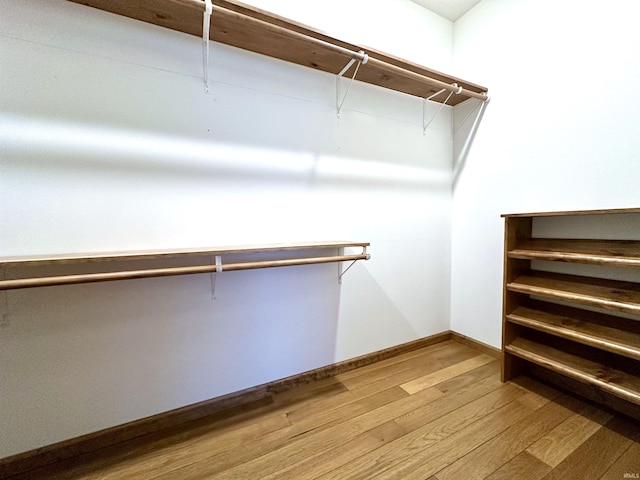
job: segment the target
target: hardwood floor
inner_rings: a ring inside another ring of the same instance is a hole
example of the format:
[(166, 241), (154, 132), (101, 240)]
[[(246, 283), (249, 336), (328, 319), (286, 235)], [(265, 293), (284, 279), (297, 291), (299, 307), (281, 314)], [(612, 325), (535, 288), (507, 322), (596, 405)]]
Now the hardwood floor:
[(236, 411), (232, 417), (203, 419), (147, 439), (104, 450), (100, 458), (82, 458), (18, 477), (45, 479), (248, 479), (403, 479), (436, 480), (471, 479), (619, 479), (640, 477), (640, 425), (635, 421), (604, 410), (526, 377), (505, 384), (499, 383), (499, 361), (468, 346), (450, 340), (274, 395), (270, 401)]

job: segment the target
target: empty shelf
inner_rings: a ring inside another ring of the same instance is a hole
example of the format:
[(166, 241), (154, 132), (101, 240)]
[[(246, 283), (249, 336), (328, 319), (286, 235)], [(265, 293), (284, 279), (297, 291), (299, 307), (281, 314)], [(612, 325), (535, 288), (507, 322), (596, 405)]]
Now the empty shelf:
[(640, 314), (640, 284), (629, 282), (617, 281), (533, 271), (526, 275), (521, 276), (506, 285), (507, 290), (551, 299), (562, 300), (579, 304), (602, 308), (610, 310), (636, 314)]
[(0, 266), (39, 265), (109, 261), (156, 259), (182, 257), (212, 256), (247, 253), (255, 253), (315, 249), (331, 249), (349, 247), (368, 247), (370, 242), (330, 241), (322, 242), (297, 242), (293, 243), (237, 246), (170, 249), (145, 250), (135, 251), (104, 252), (65, 254), (0, 257)]
[[(627, 357), (640, 360), (640, 321), (635, 331), (627, 331), (587, 321), (591, 317), (603, 319), (603, 315), (557, 306), (542, 306), (538, 308), (518, 307), (510, 314), (506, 315), (507, 321), (550, 334)], [(614, 326), (616, 320), (623, 321), (615, 317), (610, 317)]]
[[(0, 268), (7, 267), (43, 265), (58, 265), (106, 261), (157, 260), (174, 257), (203, 257), (204, 261), (197, 265), (177, 266), (136, 270), (123, 270), (103, 272), (79, 273), (54, 276), (37, 276), (0, 280), (0, 290), (7, 290), (38, 287), (65, 285), (170, 276), (279, 267), (295, 266), (363, 260), (367, 260), (371, 257), (366, 251), (368, 242), (317, 242), (241, 247), (225, 247), (202, 249), (159, 250), (132, 252), (116, 252), (100, 254), (80, 254), (22, 257), (8, 257), (0, 258)], [(245, 253), (269, 253), (281, 251), (327, 249), (341, 249), (345, 247), (362, 247), (362, 254), (311, 256), (306, 254), (298, 258), (287, 258), (279, 259), (267, 258), (262, 260), (231, 263), (222, 263), (222, 255)]]
[(617, 369), (592, 361), (522, 338), (517, 338), (505, 347), (505, 351), (520, 358), (581, 382), (598, 386), (602, 390), (640, 406), (640, 378)]
[[(485, 88), (457, 78), (398, 58), (372, 49), (338, 40), (301, 24), (256, 8), (230, 0), (214, 0), (210, 34), (212, 40), (257, 53), (334, 74), (339, 73), (351, 57), (337, 51), (333, 46), (355, 52), (365, 50), (371, 60), (359, 68), (357, 80), (423, 98), (430, 96), (441, 89), (443, 83), (449, 86), (455, 83), (465, 90), (459, 94), (450, 97), (448, 104), (455, 105), (470, 98), (487, 99)], [(204, 1), (192, 0), (166, 0), (144, 1), (118, 0), (70, 0), (78, 3), (189, 34), (202, 37), (203, 14), (205, 7)], [(444, 92), (432, 99), (442, 103), (448, 96), (448, 92)]]
[(509, 258), (537, 260), (557, 261), (577, 263), (583, 263), (603, 265), (640, 267), (640, 241), (606, 240), (575, 240), (553, 239), (530, 239), (507, 253)]

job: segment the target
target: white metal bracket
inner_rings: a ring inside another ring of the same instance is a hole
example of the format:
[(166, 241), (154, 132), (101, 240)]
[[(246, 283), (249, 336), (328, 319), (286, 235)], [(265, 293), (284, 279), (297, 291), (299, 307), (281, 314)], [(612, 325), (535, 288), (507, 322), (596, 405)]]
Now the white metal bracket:
[(209, 94), (211, 91), (209, 83), (209, 48), (210, 22), (213, 9), (212, 0), (205, 0), (205, 10), (203, 14), (203, 72), (205, 93)]
[[(337, 117), (341, 119), (341, 111), (348, 94), (359, 69), (362, 64), (366, 64), (368, 61), (368, 55), (362, 50), (358, 52), (358, 58), (352, 58), (342, 70), (336, 75), (336, 101)], [(341, 100), (341, 78), (357, 61), (357, 64), (346, 91)]]
[(214, 260), (216, 268), (215, 272), (211, 272), (210, 276), (211, 286), (211, 296), (212, 300), (215, 300), (215, 291), (217, 276), (217, 274), (222, 272), (222, 267), (221, 256), (218, 255), (214, 257)]
[[(7, 290), (0, 291), (0, 329), (5, 328), (9, 326), (8, 298), (8, 294)], [(0, 266), (0, 280), (5, 280), (5, 274), (4, 267)]]
[[(357, 260), (353, 260), (345, 269), (342, 269), (342, 263), (340, 263), (339, 270), (338, 280), (341, 285), (342, 283), (342, 278), (347, 271), (355, 264)], [(363, 249), (362, 253), (363, 255), (367, 255), (367, 247), (363, 245), (362, 249)], [(340, 248), (340, 256), (344, 255), (344, 248)], [(369, 258), (368, 256), (367, 259)]]
[(448, 89), (443, 89), (431, 95), (423, 100), (423, 135), (426, 135), (426, 132), (429, 126), (442, 110), (449, 100), (454, 93), (457, 95), (461, 93), (463, 89), (462, 87), (455, 83), (451, 85), (457, 89), (455, 90), (451, 90), (449, 94), (441, 105), (435, 113), (428, 122), (425, 121), (426, 109), (426, 102), (432, 99), (446, 91)]

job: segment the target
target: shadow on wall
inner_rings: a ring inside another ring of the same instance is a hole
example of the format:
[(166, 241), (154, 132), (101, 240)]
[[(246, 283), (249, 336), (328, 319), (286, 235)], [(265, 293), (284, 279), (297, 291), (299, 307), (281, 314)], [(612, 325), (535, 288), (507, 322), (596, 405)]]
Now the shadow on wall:
[(21, 168), (28, 168), (30, 164), (39, 169), (98, 171), (113, 174), (123, 173), (128, 175), (186, 177), (207, 180), (212, 178), (229, 180), (294, 182), (309, 185), (339, 185), (387, 188), (416, 189), (448, 187), (451, 177), (446, 169), (426, 168), (310, 152), (287, 150), (178, 137), (106, 126), (55, 122), (19, 117), (4, 117), (1, 138), (6, 157), (4, 167), (10, 167), (12, 161)]
[[(343, 322), (338, 325), (336, 355), (333, 362), (337, 362), (369, 353), (373, 350), (381, 350), (392, 345), (399, 345), (424, 336), (423, 332), (417, 330), (415, 326), (411, 323), (402, 306), (397, 304), (387, 290), (366, 266), (358, 262), (346, 275), (340, 293), (340, 309), (351, 313), (352, 320), (348, 322)], [(370, 345), (373, 340), (377, 340), (378, 344), (374, 346)], [(375, 319), (384, 318), (386, 322), (382, 323)]]
[(473, 107), (471, 107), (471, 101), (464, 102), (454, 110), (454, 118), (465, 114), (463, 119), (453, 131), (453, 171), (452, 186), (454, 189), (465, 166), (469, 152), (474, 141), (483, 117), (490, 100), (485, 101), (477, 101)]

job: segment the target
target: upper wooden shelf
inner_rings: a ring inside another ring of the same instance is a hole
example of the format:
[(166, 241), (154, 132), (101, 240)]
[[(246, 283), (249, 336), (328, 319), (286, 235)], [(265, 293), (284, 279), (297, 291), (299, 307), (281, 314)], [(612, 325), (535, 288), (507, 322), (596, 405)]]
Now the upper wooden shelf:
[(623, 266), (640, 267), (640, 241), (606, 240), (576, 240), (554, 239), (529, 239), (506, 253), (509, 258), (569, 262), (616, 266)]
[[(272, 57), (334, 74), (338, 74), (350, 60), (350, 56), (331, 47), (335, 46), (355, 52), (364, 50), (369, 57), (369, 61), (360, 67), (356, 79), (368, 83), (423, 98), (429, 97), (443, 88), (443, 83), (449, 86), (454, 83), (463, 88), (462, 93), (452, 95), (447, 104), (455, 105), (470, 98), (486, 99), (486, 88), (363, 46), (351, 44), (331, 37), (309, 27), (244, 4), (227, 0), (213, 0), (214, 7), (211, 22), (210, 39), (222, 43)], [(70, 0), (74, 2), (193, 35), (202, 37), (204, 2), (199, 0)], [(450, 92), (444, 92), (431, 100), (443, 103)]]
[(505, 351), (516, 356), (586, 384), (596, 385), (604, 391), (633, 403), (640, 405), (640, 378), (624, 371), (547, 346), (522, 338), (517, 338), (505, 346)]
[(623, 214), (636, 214), (640, 213), (640, 208), (621, 208), (619, 209), (586, 210), (566, 211), (538, 212), (532, 213), (503, 214), (500, 216), (507, 218), (532, 217), (543, 217), (562, 216), (585, 215), (600, 215)]

